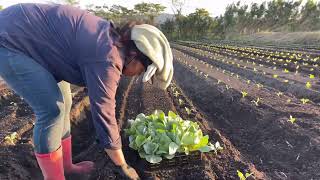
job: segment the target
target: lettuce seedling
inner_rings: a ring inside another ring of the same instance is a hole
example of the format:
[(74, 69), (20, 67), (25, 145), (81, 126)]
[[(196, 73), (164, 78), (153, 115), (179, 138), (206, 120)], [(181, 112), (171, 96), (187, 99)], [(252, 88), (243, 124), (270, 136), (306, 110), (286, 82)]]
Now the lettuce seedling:
[(174, 94), (175, 97), (177, 97), (181, 94), (177, 91), (175, 91)]
[(307, 89), (310, 89), (312, 85), (311, 84), (310, 82), (307, 82), (305, 86), (306, 86)]
[(316, 78), (315, 77), (313, 74), (309, 74), (309, 78), (312, 79)]
[(129, 147), (137, 151), (140, 157), (145, 159), (151, 163), (160, 163), (164, 158), (169, 159), (174, 158), (176, 153), (184, 153), (188, 155), (190, 152), (197, 151), (206, 152), (213, 151), (217, 153), (218, 151), (223, 149), (219, 142), (212, 144), (209, 141), (209, 136), (203, 134), (198, 123), (196, 122), (185, 120), (171, 111), (166, 116), (163, 111), (156, 110), (153, 114), (147, 116), (141, 113), (137, 116), (135, 120), (129, 120), (129, 128), (125, 129), (125, 133), (129, 138)]
[(288, 121), (292, 123), (292, 124), (295, 123), (296, 119), (297, 118), (293, 118), (291, 114), (290, 117)]
[(187, 107), (185, 107), (185, 110), (189, 116), (191, 114), (191, 110)]
[(243, 98), (247, 96), (249, 94), (245, 91), (241, 91), (242, 97)]
[(18, 139), (18, 133), (16, 132), (14, 132), (4, 138), (5, 142), (12, 144), (15, 144)]
[(178, 100), (179, 104), (180, 105), (181, 105), (185, 102), (181, 99)]
[(250, 102), (252, 102), (257, 106), (259, 106), (259, 103), (261, 99), (258, 97), (257, 100), (253, 100)]
[(279, 97), (283, 95), (283, 92), (280, 92), (276, 93), (278, 97)]
[(299, 100), (304, 104), (308, 103), (310, 100), (306, 98), (303, 98)]
[(245, 173), (245, 176), (241, 171), (237, 170), (237, 174), (240, 180), (245, 180), (249, 177), (253, 175), (253, 173)]

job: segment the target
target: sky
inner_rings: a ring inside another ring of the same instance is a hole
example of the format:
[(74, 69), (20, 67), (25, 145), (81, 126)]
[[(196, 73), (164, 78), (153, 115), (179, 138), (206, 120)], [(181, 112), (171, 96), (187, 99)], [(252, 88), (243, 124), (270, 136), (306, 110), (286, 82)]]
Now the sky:
[[(227, 5), (237, 1), (239, 0), (186, 0), (186, 3), (183, 9), (183, 14), (189, 14), (193, 12), (197, 8), (204, 8), (209, 11), (210, 15), (213, 17), (223, 14)], [(90, 4), (99, 5), (105, 5), (110, 6), (114, 4), (121, 5), (126, 7), (132, 9), (134, 5), (142, 2), (151, 3), (159, 3), (167, 7), (165, 11), (165, 13), (173, 14), (172, 6), (171, 4), (171, 0), (160, 0), (162, 1), (156, 0), (80, 0), (80, 4), (83, 8)], [(10, 6), (10, 5), (18, 3), (33, 2), (43, 3), (50, 2), (60, 2), (64, 0), (0, 0), (0, 4), (4, 7)], [(265, 1), (271, 1), (269, 0), (241, 0), (242, 5), (243, 4), (250, 4), (254, 2), (261, 3)]]

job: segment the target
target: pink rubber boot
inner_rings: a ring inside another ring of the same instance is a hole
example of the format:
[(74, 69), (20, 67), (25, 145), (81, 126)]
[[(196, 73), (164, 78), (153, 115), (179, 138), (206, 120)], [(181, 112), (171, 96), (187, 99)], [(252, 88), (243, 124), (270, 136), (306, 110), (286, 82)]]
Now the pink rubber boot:
[(40, 167), (45, 180), (65, 180), (64, 174), (63, 165), (62, 148), (60, 147), (59, 149), (51, 153), (45, 154), (41, 154), (35, 153), (36, 158), (38, 163)]
[(72, 145), (71, 136), (69, 136), (69, 137), (62, 140), (63, 161), (64, 171), (67, 174), (89, 174), (93, 169), (94, 171), (94, 163), (90, 161), (85, 161), (75, 164), (72, 163)]

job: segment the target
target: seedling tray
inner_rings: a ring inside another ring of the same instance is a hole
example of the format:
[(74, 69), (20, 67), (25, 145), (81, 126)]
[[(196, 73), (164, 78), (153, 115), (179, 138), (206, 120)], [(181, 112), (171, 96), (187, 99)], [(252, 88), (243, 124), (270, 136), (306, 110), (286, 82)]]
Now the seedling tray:
[(203, 153), (202, 153), (198, 151), (194, 151), (196, 152), (192, 152), (188, 155), (187, 155), (184, 153), (177, 153), (173, 159), (166, 159), (164, 158), (161, 162), (156, 164), (152, 164), (143, 159), (142, 164), (145, 170), (152, 171), (156, 171), (162, 169), (180, 167), (190, 165), (196, 165), (198, 166), (202, 164)]

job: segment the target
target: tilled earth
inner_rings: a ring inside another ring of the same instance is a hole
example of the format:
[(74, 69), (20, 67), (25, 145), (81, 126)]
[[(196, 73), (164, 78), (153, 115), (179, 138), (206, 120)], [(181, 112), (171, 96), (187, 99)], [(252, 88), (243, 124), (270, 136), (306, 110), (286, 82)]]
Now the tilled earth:
[[(162, 91), (146, 83), (141, 83), (141, 77), (127, 78), (123, 77), (118, 87), (116, 110), (119, 127), (122, 135), (123, 149), (129, 164), (136, 168), (143, 179), (238, 179), (237, 170), (244, 172), (253, 172), (255, 179), (320, 179), (320, 156), (319, 105), (312, 103), (301, 105), (298, 98), (302, 92), (299, 85), (295, 89), (289, 88), (283, 89), (285, 86), (266, 76), (256, 76), (251, 72), (234, 68), (219, 62), (213, 62), (208, 58), (177, 45), (175, 50), (173, 50), (175, 71), (173, 83), (166, 91)], [(128, 141), (123, 132), (128, 119), (132, 119), (140, 113), (150, 114), (157, 109), (161, 109), (166, 113), (170, 110), (179, 114), (182, 118), (197, 121), (205, 134), (209, 134), (211, 143), (219, 141), (225, 149), (217, 154), (209, 153), (195, 155), (175, 161), (164, 161), (155, 168), (139, 158), (137, 154), (128, 147)], [(32, 130), (35, 117), (29, 106), (9, 89), (4, 87), (0, 92), (0, 179), (41, 179), (41, 173), (35, 160), (32, 148)], [(73, 106), (71, 114), (74, 157), (74, 161), (91, 160), (96, 163), (96, 171), (89, 175), (80, 177), (70, 176), (66, 179), (123, 179), (104, 151), (98, 148), (91, 118), (89, 101), (85, 88), (73, 86)], [(248, 84), (243, 80), (214, 70), (216, 67), (240, 74), (253, 81), (260, 81), (267, 84), (267, 88), (261, 88)], [(14, 132), (18, 133), (16, 140), (13, 144), (3, 139)], [(299, 119), (295, 124), (288, 123), (287, 119), (290, 114)], [(281, 88), (285, 94), (279, 96), (275, 95), (274, 91)], [(256, 107), (252, 102), (259, 96), (262, 100)], [(242, 98), (240, 92), (246, 90), (249, 94), (247, 98)], [(315, 90), (309, 97), (318, 97)], [(186, 112), (185, 107), (191, 110), (191, 114)], [(293, 100), (289, 103), (285, 102), (289, 98)], [(219, 81), (226, 83), (222, 86)], [(231, 87), (226, 90), (225, 85)]]

